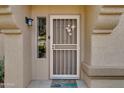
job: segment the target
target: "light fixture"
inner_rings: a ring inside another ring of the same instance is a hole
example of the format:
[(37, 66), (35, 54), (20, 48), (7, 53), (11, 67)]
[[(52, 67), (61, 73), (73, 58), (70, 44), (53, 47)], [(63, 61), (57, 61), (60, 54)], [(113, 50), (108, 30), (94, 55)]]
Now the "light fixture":
[(33, 19), (31, 18), (25, 17), (25, 21), (28, 26), (32, 26), (32, 23)]

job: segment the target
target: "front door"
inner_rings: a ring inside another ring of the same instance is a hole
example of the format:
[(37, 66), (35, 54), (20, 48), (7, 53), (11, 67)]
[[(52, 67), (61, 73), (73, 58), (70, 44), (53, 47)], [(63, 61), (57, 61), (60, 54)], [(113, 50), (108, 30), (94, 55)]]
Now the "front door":
[(50, 78), (53, 79), (79, 79), (79, 75), (80, 67), (79, 69), (80, 61), (80, 28), (80, 16), (78, 15), (51, 15), (50, 18)]

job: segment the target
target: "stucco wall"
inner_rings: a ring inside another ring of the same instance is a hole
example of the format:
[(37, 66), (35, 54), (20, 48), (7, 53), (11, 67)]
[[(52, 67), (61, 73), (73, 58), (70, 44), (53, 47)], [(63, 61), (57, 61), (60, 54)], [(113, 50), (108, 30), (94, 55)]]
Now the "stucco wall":
[(25, 22), (25, 17), (30, 17), (30, 6), (11, 6), (13, 14), (15, 18), (15, 21), (17, 25), (22, 32), (23, 46), (23, 69), (22, 67), (23, 71), (23, 86), (26, 87), (28, 85), (32, 78), (31, 67), (32, 67), (31, 64), (31, 33), (30, 29)]
[(117, 66), (115, 67), (120, 66), (124, 66), (124, 42), (123, 44), (124, 40), (124, 25), (123, 27), (124, 21), (124, 14), (123, 14), (120, 19), (120, 23), (118, 25), (113, 31), (111, 34), (107, 34), (99, 35), (101, 34), (93, 35), (92, 36), (92, 65), (97, 66)]
[(86, 14), (85, 17), (86, 15), (85, 20), (85, 28), (86, 26), (85, 33), (85, 54), (84, 59), (85, 63), (90, 65), (91, 63), (91, 46), (92, 48), (91, 44), (92, 40), (91, 42), (91, 37), (93, 28), (94, 28), (98, 13), (99, 13), (99, 9), (101, 9), (99, 7), (101, 6), (86, 6), (85, 11)]
[(5, 58), (5, 78), (4, 83), (5, 81), (5, 87), (23, 87), (23, 65), (22, 67), (23, 63), (23, 46), (22, 35), (5, 35), (4, 38)]
[(34, 19), (33, 23), (32, 32), (32, 76), (34, 80), (44, 80), (49, 79), (49, 65), (50, 67), (49, 62), (50, 62), (49, 59), (49, 43), (50, 43), (48, 39), (47, 42), (47, 56), (46, 58), (38, 59), (37, 60), (36, 54), (37, 56), (36, 51), (37, 51), (36, 48), (37, 43), (36, 40), (37, 42), (36, 32), (37, 34), (36, 29), (36, 17), (39, 16), (46, 16), (47, 18), (47, 37), (49, 34), (49, 22), (48, 24), (49, 20), (49, 16), (53, 14), (79, 14), (81, 15), (81, 60), (83, 63), (84, 59), (84, 53), (83, 55), (84, 51), (84, 8), (80, 6), (32, 6), (32, 18)]
[(4, 34), (0, 33), (0, 57), (4, 56), (4, 42), (3, 35)]

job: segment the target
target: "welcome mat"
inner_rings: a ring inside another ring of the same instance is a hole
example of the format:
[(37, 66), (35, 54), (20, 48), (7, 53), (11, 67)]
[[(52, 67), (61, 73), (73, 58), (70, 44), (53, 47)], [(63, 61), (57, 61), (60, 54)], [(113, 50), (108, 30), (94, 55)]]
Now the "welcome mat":
[(52, 82), (51, 87), (54, 88), (77, 88), (78, 87), (76, 81), (77, 80), (52, 80)]

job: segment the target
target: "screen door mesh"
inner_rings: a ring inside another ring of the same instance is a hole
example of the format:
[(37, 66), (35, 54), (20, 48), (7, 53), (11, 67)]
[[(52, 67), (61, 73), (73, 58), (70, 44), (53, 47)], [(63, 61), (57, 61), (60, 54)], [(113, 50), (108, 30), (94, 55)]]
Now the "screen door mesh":
[(53, 19), (53, 43), (52, 47), (53, 51), (53, 74), (56, 75), (73, 75), (77, 74), (77, 19)]

